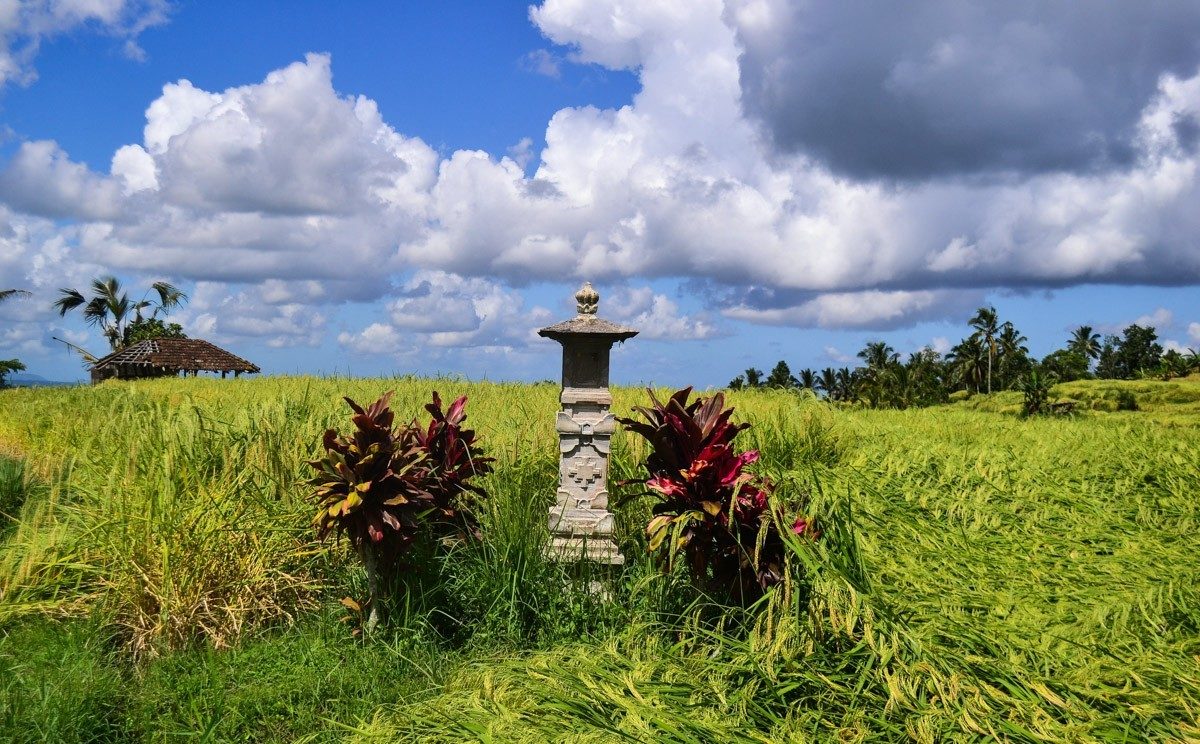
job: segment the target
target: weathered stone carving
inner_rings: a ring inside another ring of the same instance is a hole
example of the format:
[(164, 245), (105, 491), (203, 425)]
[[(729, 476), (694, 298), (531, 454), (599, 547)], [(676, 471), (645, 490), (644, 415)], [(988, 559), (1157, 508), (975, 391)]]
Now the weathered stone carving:
[(635, 336), (637, 331), (616, 325), (596, 317), (600, 295), (587, 282), (576, 294), (578, 314), (576, 318), (540, 330), (538, 334), (560, 342), (563, 346), (562, 392), (560, 398), (563, 408), (558, 414), (556, 426), (560, 441), (560, 468), (556, 502), (549, 515), (553, 556), (569, 560), (582, 558), (619, 565), (623, 560), (613, 539), (613, 515), (608, 510), (607, 476), (611, 437), (615, 427), (614, 417), (609, 412), (612, 400), (609, 390), (609, 354), (613, 343)]

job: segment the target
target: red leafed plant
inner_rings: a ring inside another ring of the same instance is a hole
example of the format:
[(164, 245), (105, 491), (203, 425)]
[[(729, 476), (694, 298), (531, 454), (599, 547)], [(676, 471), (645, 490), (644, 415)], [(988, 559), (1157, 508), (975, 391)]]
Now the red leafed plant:
[(443, 413), (441, 400), (435, 390), (432, 402), (424, 406), (431, 416), (429, 424), (423, 429), (414, 422), (411, 426), (418, 444), (426, 453), (432, 466), (430, 474), (432, 482), (429, 488), (438, 500), (439, 520), (456, 526), (460, 517), (474, 530), (469, 510), (463, 509), (471, 497), (486, 495), (482, 488), (469, 482), (471, 478), (491, 472), (492, 458), (484, 457), (476, 449), (476, 432), (461, 425), (466, 419), (465, 407), (468, 398), (462, 395), (452, 403), (447, 411)]
[(313, 520), (319, 540), (331, 534), (345, 535), (365, 563), (371, 597), (368, 628), (377, 625), (380, 578), (393, 578), (400, 561), (422, 532), (441, 538), (456, 532), (475, 532), (467, 496), (483, 496), (483, 489), (469, 482), (472, 477), (490, 472), (490, 460), (475, 450), (475, 433), (460, 426), (465, 419), (466, 396), (458, 398), (444, 415), (437, 392), (426, 408), (434, 418), (426, 428), (415, 422), (396, 428), (388, 392), (365, 409), (347, 397), (354, 431), (347, 437), (330, 428), (323, 437), (324, 456), (308, 462), (318, 473), (310, 480), (319, 509)]
[[(694, 581), (713, 590), (727, 592), (734, 600), (753, 601), (766, 589), (783, 581), (785, 547), (779, 531), (779, 516), (769, 498), (774, 486), (767, 480), (744, 469), (759, 459), (758, 451), (736, 452), (732, 443), (737, 434), (750, 426), (730, 422), (733, 408), (725, 409), (723, 393), (689, 402), (691, 387), (675, 392), (664, 405), (649, 390), (652, 406), (633, 408), (646, 420), (618, 419), (627, 429), (647, 439), (652, 451), (644, 463), (648, 478), (626, 482), (643, 484), (658, 501), (646, 531), (652, 553), (667, 547), (664, 563), (668, 568), (675, 554), (682, 552)], [(809, 522), (802, 517), (795, 521), (791, 529), (814, 535)]]

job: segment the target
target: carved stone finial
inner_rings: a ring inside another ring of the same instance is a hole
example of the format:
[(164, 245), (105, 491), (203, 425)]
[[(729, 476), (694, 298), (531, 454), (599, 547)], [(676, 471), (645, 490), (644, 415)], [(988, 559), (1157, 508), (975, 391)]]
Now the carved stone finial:
[(574, 296), (577, 301), (577, 311), (579, 315), (589, 315), (593, 316), (597, 313), (599, 301), (599, 295), (589, 282), (585, 282), (583, 286), (576, 292)]

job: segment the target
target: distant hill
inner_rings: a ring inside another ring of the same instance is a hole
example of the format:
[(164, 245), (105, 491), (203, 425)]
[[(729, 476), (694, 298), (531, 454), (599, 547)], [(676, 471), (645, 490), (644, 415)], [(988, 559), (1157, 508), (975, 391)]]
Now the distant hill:
[(57, 381), (49, 380), (39, 375), (22, 372), (7, 376), (7, 384), (13, 387), (38, 387), (67, 386), (81, 384), (77, 381)]

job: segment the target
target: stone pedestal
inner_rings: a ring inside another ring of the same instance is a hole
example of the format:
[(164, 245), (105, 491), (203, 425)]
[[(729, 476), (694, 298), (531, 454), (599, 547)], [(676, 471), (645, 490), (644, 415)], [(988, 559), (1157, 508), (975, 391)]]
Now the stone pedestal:
[(539, 335), (558, 341), (563, 345), (562, 389), (556, 427), (559, 436), (560, 466), (556, 501), (550, 512), (551, 555), (562, 560), (585, 559), (614, 565), (624, 563), (613, 538), (613, 515), (608, 510), (607, 478), (611, 436), (615, 428), (614, 416), (609, 412), (612, 400), (609, 388), (609, 355), (613, 344), (636, 335), (637, 331), (619, 326), (596, 317), (599, 297), (589, 282), (575, 294), (579, 313), (575, 318), (540, 330)]

